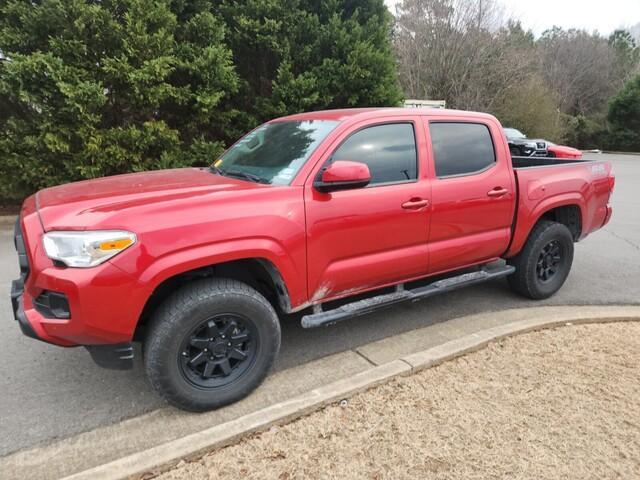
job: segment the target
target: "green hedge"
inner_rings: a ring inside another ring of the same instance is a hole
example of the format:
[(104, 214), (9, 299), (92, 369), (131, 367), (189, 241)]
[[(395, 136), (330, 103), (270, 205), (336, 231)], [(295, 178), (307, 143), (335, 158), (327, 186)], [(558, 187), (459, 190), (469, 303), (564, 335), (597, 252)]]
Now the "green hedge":
[(228, 143), (267, 118), (303, 110), (352, 106), (397, 104), (402, 96), (397, 86), (390, 44), (391, 20), (382, 0), (359, 1), (335, 0), (329, 2), (252, 0), (244, 1), (170, 0), (0, 0), (0, 200), (18, 201), (39, 188), (75, 180), (134, 171), (211, 163)]
[(616, 150), (640, 152), (640, 74), (636, 78), (627, 83), (620, 93), (613, 99), (610, 105), (608, 115), (609, 128), (608, 137), (608, 147)]

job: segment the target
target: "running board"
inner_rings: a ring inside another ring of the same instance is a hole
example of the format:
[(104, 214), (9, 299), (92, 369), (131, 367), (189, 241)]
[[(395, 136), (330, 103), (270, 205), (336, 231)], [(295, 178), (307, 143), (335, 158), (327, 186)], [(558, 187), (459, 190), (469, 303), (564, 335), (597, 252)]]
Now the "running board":
[(489, 268), (485, 267), (478, 271), (464, 274), (440, 280), (427, 285), (410, 290), (405, 290), (402, 285), (397, 285), (395, 292), (381, 295), (353, 302), (328, 311), (322, 311), (320, 305), (316, 305), (313, 313), (302, 317), (301, 324), (303, 328), (313, 328), (338, 322), (353, 317), (369, 313), (381, 308), (405, 301), (415, 301), (449, 291), (506, 276), (515, 272), (515, 267), (508, 265), (495, 268)]

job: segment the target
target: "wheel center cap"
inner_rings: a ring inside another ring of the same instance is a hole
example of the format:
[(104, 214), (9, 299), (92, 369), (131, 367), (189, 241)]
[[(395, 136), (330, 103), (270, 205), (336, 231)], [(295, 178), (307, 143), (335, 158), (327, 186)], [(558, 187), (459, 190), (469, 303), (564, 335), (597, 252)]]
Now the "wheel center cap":
[(227, 342), (223, 340), (219, 339), (214, 341), (209, 344), (209, 349), (214, 355), (218, 356), (226, 354), (227, 350)]

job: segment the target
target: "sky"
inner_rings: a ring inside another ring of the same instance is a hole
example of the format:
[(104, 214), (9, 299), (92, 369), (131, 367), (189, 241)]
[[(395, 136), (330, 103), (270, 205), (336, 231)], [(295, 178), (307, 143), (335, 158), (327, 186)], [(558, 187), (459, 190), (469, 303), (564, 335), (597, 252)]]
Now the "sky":
[[(629, 27), (640, 23), (640, 0), (496, 0), (504, 5), (507, 17), (513, 17), (522, 21), (524, 27), (532, 30), (536, 35), (540, 35), (543, 31), (555, 25), (561, 26), (565, 28), (582, 28), (591, 32), (596, 30), (605, 36), (620, 27)], [(394, 13), (394, 6), (401, 0), (384, 0)]]

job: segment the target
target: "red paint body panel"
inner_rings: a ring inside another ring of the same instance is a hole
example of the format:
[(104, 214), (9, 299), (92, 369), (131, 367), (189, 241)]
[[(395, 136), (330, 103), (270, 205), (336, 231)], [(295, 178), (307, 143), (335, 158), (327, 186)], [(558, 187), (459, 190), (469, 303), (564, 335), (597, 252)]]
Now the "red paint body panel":
[(542, 167), (516, 170), (516, 175), (519, 188), (518, 208), (512, 242), (506, 257), (515, 256), (524, 244), (531, 229), (544, 213), (554, 208), (566, 205), (575, 205), (580, 208), (582, 228), (581, 239), (604, 225), (609, 220), (610, 212), (609, 201), (613, 184), (611, 165), (607, 162), (587, 162), (583, 163), (569, 163), (565, 165), (546, 168)]
[[(516, 188), (512, 170), (510, 153), (505, 143), (497, 140), (502, 138), (502, 127), (496, 119), (487, 118), (483, 120), (489, 128), (494, 141), (496, 164), (485, 171), (469, 175), (446, 178), (436, 178), (433, 162), (429, 164), (432, 189), (432, 211), (430, 217), (430, 235), (429, 239), (430, 261), (430, 273), (438, 273), (452, 270), (461, 266), (500, 257), (508, 247), (511, 237), (511, 226), (515, 209)], [(435, 112), (428, 117), (428, 121), (470, 121), (465, 114), (441, 116)], [(488, 196), (488, 192), (495, 189), (504, 189), (506, 194), (496, 197)], [(429, 158), (434, 157), (429, 149)]]
[(368, 167), (364, 164), (358, 162), (354, 162), (342, 160), (339, 160), (332, 163), (322, 174), (322, 181), (326, 183), (339, 183), (355, 181), (371, 181), (371, 176)]
[[(233, 260), (255, 258), (270, 262), (284, 281), (292, 310), (397, 283), (462, 268), (518, 253), (536, 221), (550, 208), (570, 204), (581, 207), (583, 237), (606, 223), (612, 214), (608, 202), (613, 183), (610, 165), (601, 162), (512, 170), (508, 148), (499, 122), (490, 115), (457, 111), (373, 108), (304, 113), (273, 121), (327, 119), (341, 122), (316, 149), (288, 186), (263, 185), (216, 175), (207, 170), (189, 168), (125, 175), (69, 184), (44, 190), (24, 201), (20, 222), (28, 253), (30, 273), (25, 284), (24, 309), (30, 325), (41, 339), (61, 345), (116, 343), (130, 341), (147, 300), (162, 281), (191, 270)], [(399, 121), (413, 123), (418, 157), (418, 176), (416, 180), (327, 193), (318, 192), (312, 185), (332, 152), (351, 134), (366, 126)], [(492, 132), (496, 154), (496, 165), (475, 175), (436, 179), (428, 126), (430, 120), (481, 122)], [(56, 267), (43, 251), (42, 236), (50, 230), (96, 230), (119, 229), (135, 232), (138, 243), (101, 265), (85, 269)], [(66, 321), (45, 318), (33, 308), (33, 299), (46, 289), (67, 294), (72, 317)]]
[[(430, 199), (430, 185), (428, 179), (425, 154), (420, 152), (420, 147), (425, 147), (425, 139), (420, 116), (404, 114), (369, 118), (345, 125), (316, 163), (305, 187), (305, 204), (307, 221), (308, 277), (309, 298), (311, 303), (318, 303), (408, 279), (428, 274), (428, 208), (404, 209), (402, 204), (412, 199)], [(418, 180), (399, 184), (375, 185), (360, 189), (340, 191), (327, 194), (321, 193), (313, 188), (313, 180), (335, 149), (351, 134), (365, 127), (396, 121), (413, 122), (418, 148)]]

